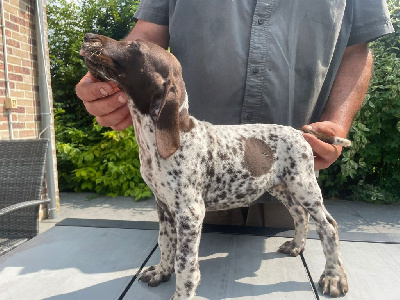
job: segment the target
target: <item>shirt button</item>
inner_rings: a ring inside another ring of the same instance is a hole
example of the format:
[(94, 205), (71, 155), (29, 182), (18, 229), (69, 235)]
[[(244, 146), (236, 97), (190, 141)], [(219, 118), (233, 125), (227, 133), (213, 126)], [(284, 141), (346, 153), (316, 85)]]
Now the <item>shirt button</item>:
[(259, 68), (253, 68), (252, 71), (253, 74), (258, 74), (259, 72)]
[(258, 18), (258, 24), (261, 25), (265, 23), (265, 20), (260, 18), (259, 20)]
[(246, 115), (246, 119), (249, 121), (251, 121), (253, 117), (253, 114), (251, 113), (247, 113)]

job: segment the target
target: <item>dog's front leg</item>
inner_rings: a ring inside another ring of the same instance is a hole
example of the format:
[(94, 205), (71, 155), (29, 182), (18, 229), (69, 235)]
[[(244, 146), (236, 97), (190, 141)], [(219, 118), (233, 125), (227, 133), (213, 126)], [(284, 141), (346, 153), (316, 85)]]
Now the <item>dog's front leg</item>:
[(177, 239), (174, 216), (173, 215), (165, 204), (157, 200), (156, 201), (157, 205), (157, 209), (159, 220), (159, 227), (160, 225), (158, 243), (161, 253), (161, 260), (158, 265), (147, 268), (142, 274), (140, 278), (141, 281), (148, 283), (148, 285), (153, 287), (157, 286), (162, 282), (168, 281), (174, 271), (175, 256)]
[(197, 287), (200, 281), (200, 272), (198, 262), (198, 253), (202, 227), (202, 223), (205, 215), (205, 209), (204, 205), (196, 203), (186, 204), (184, 209), (182, 206), (176, 213), (177, 245), (175, 262), (176, 280), (176, 291), (171, 300), (193, 299)]

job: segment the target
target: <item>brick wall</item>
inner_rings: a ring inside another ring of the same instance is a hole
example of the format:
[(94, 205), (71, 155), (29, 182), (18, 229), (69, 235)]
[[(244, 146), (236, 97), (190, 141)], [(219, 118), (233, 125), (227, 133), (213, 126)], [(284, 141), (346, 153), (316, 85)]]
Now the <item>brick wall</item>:
[[(14, 139), (38, 138), (41, 128), (37, 57), (36, 50), (35, 11), (36, 0), (4, 0), (4, 15), (7, 46), (8, 71), (10, 91), (10, 98), (17, 101), (17, 108), (11, 110), (13, 131)], [(0, 139), (9, 139), (8, 111), (5, 108), (4, 102), (6, 98), (5, 70), (2, 33), (0, 30)], [(50, 90), (50, 77), (48, 51), (47, 53), (47, 75), (49, 88)], [(53, 149), (55, 149), (54, 132), (54, 126), (52, 126), (52, 141)], [(45, 209), (42, 209), (42, 216), (45, 216)], [(58, 197), (58, 187), (56, 187), (57, 199)], [(46, 33), (47, 35), (47, 24), (45, 21)], [(55, 154), (53, 150), (54, 161), (56, 161)], [(56, 174), (56, 166), (53, 166)]]

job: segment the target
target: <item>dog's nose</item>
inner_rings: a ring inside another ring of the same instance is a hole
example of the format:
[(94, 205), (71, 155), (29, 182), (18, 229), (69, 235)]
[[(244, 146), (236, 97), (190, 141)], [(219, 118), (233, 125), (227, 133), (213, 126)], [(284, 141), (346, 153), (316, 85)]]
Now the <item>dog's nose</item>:
[(90, 33), (86, 33), (84, 37), (84, 42), (87, 42), (91, 40), (96, 39), (97, 36), (98, 38), (98, 35), (96, 34)]

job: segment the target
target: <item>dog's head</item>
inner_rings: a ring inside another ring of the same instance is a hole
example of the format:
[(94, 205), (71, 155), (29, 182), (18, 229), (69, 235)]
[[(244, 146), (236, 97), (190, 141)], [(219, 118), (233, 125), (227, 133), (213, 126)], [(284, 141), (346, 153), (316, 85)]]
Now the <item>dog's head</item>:
[(188, 122), (187, 110), (184, 118), (183, 113), (180, 117), (179, 109), (186, 99), (186, 91), (182, 76), (181, 65), (173, 55), (155, 44), (143, 40), (127, 41), (117, 41), (104, 36), (93, 34), (86, 34), (82, 46), (81, 52), (84, 57), (86, 65), (92, 75), (100, 80), (115, 82), (118, 87), (126, 93), (141, 114), (150, 115), (156, 126), (156, 139), (158, 152), (162, 158), (169, 158), (180, 146), (179, 130), (182, 129), (182, 125)]

